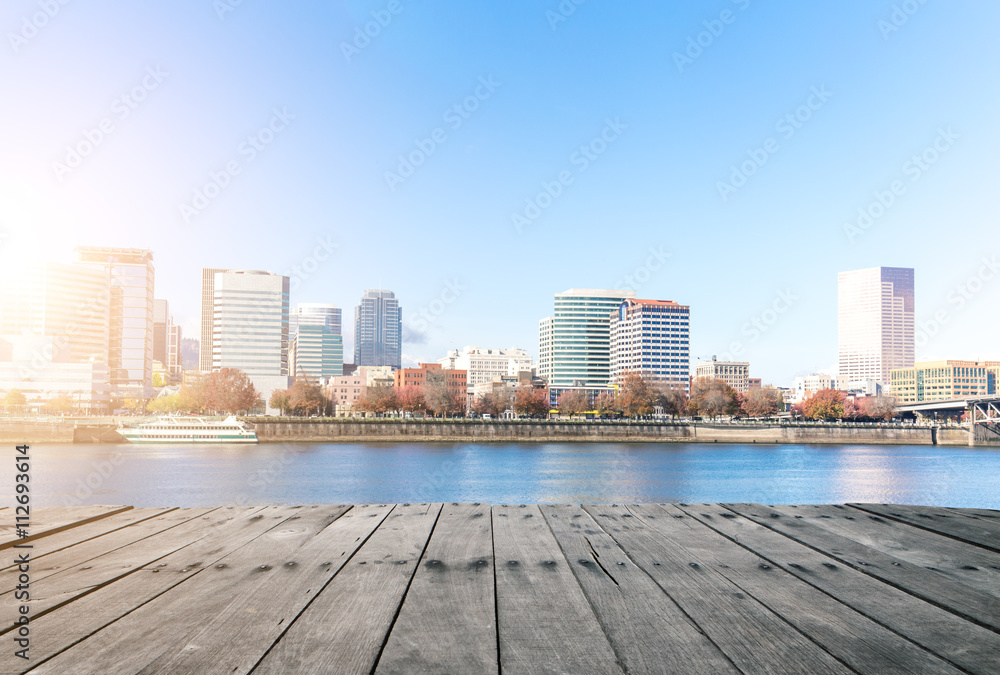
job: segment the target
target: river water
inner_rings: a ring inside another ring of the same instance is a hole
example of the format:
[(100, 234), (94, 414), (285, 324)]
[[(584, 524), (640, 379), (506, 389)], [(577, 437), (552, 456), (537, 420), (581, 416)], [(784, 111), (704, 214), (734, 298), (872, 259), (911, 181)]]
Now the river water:
[[(883, 502), (1000, 509), (1000, 450), (933, 446), (769, 446), (706, 444), (397, 444), (293, 444), (160, 446), (152, 445), (38, 445), (30, 447), (33, 506), (124, 504), (136, 506), (206, 506), (227, 504), (384, 503), (431, 501), (513, 503), (754, 502), (777, 504)], [(14, 505), (13, 447), (0, 471), (0, 506)]]

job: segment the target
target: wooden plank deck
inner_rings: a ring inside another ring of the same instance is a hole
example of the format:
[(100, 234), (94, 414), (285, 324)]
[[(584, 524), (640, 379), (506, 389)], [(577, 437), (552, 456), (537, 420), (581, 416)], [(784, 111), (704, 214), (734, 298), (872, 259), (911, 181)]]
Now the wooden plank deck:
[[(31, 541), (15, 539), (11, 522), (0, 523), (0, 673), (24, 673), (997, 673), (1000, 662), (1000, 513), (988, 510), (886, 505), (768, 506), (755, 504), (595, 505), (390, 504), (361, 506), (296, 506), (129, 510), (127, 506), (34, 509)], [(30, 659), (15, 657), (20, 571), (12, 565), (24, 550), (30, 551)]]

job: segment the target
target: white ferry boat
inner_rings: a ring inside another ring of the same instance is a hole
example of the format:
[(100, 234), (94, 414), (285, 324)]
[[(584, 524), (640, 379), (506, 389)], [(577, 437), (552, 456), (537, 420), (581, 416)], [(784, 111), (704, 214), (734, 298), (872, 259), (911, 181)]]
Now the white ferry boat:
[(132, 443), (257, 443), (258, 439), (253, 428), (234, 417), (229, 417), (222, 421), (206, 419), (199, 417), (165, 416), (150, 422), (142, 423), (134, 427), (127, 427), (120, 423), (118, 433), (128, 441)]

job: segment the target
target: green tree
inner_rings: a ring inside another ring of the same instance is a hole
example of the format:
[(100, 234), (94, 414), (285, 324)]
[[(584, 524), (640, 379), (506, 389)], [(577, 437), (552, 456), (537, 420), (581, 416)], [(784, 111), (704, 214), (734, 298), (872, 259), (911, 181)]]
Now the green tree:
[(803, 403), (803, 414), (807, 419), (831, 421), (843, 418), (845, 413), (845, 393), (828, 388), (819, 391)]
[(45, 406), (51, 413), (67, 413), (72, 411), (75, 407), (75, 402), (72, 397), (62, 394), (48, 400)]
[(152, 386), (155, 388), (160, 388), (169, 384), (167, 379), (163, 373), (157, 372), (153, 374), (152, 381)]

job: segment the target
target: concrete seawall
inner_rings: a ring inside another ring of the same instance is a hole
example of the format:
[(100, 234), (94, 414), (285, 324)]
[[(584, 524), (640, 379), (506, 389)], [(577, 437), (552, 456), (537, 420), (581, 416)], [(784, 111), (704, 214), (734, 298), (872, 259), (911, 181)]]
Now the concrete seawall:
[[(523, 421), (511, 422), (452, 421), (368, 421), (313, 422), (256, 422), (255, 426), (260, 442), (398, 442), (403, 440), (417, 442), (653, 442), (800, 444), (897, 444), (932, 445), (938, 442), (937, 429), (920, 426), (883, 426), (678, 423), (674, 424)], [(968, 432), (958, 430), (962, 435), (961, 443), (949, 436), (947, 444), (968, 445)]]

